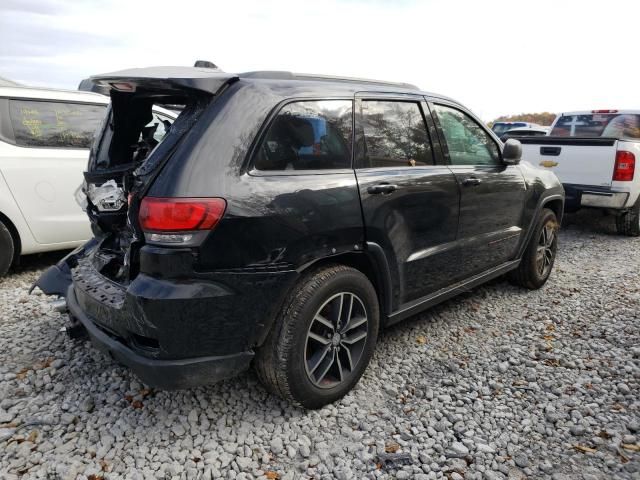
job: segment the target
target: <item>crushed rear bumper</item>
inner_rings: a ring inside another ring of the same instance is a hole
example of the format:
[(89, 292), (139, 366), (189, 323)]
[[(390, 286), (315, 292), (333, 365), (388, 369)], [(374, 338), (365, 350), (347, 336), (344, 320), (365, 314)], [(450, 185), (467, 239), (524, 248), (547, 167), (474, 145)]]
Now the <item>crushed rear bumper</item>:
[[(248, 368), (254, 355), (253, 350), (267, 334), (280, 302), (298, 275), (296, 271), (264, 272), (213, 272), (205, 274), (195, 272), (190, 276), (181, 274), (190, 258), (178, 250), (149, 259), (158, 249), (146, 253), (145, 262), (157, 267), (160, 262), (174, 262), (176, 267), (161, 270), (181, 273), (177, 278), (160, 278), (140, 272), (129, 284), (119, 284), (102, 275), (95, 267), (93, 259), (96, 250), (90, 246), (85, 249), (79, 249), (46, 271), (34, 284), (47, 294), (65, 297), (70, 320), (67, 330), (88, 335), (95, 346), (129, 368), (150, 386), (166, 389), (177, 389), (212, 383), (231, 377)], [(269, 292), (259, 296), (255, 292)]]
[(98, 327), (82, 310), (76, 298), (73, 286), (70, 286), (66, 298), (70, 315), (84, 326), (91, 341), (96, 348), (108, 354), (114, 359), (128, 367), (145, 383), (150, 386), (165, 389), (175, 389), (188, 388), (204, 384), (212, 383), (234, 376), (248, 368), (253, 356), (253, 352), (242, 352), (230, 355), (175, 359), (170, 360), (149, 358), (137, 353), (119, 341), (117, 337), (109, 335), (106, 331)]

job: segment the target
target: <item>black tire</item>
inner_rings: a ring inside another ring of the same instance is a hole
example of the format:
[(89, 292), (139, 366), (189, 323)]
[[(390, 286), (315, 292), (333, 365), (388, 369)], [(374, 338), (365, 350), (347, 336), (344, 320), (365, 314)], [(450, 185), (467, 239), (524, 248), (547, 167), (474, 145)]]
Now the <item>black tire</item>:
[(559, 228), (556, 215), (552, 210), (544, 208), (540, 213), (531, 237), (527, 246), (520, 264), (517, 269), (511, 272), (509, 276), (510, 281), (519, 286), (529, 289), (539, 289), (546, 283), (552, 271), (556, 256), (557, 248), (557, 232)]
[[(317, 270), (304, 276), (286, 299), (264, 344), (257, 350), (254, 365), (257, 375), (268, 390), (282, 398), (309, 409), (316, 409), (339, 399), (351, 390), (366, 369), (374, 350), (379, 328), (379, 306), (375, 290), (365, 275), (350, 267), (336, 265)], [(350, 301), (352, 306), (345, 315), (338, 305), (346, 304)], [(327, 319), (336, 327), (333, 331), (324, 323)], [(366, 336), (355, 344), (353, 339), (360, 337), (365, 330)], [(319, 343), (315, 337), (320, 337), (323, 343)]]
[(0, 222), (0, 277), (4, 276), (7, 273), (13, 262), (14, 256), (14, 245), (13, 238), (10, 232), (4, 224), (5, 223)]
[(617, 232), (622, 235), (635, 237), (640, 236), (640, 198), (631, 209), (621, 215), (616, 217), (616, 222)]

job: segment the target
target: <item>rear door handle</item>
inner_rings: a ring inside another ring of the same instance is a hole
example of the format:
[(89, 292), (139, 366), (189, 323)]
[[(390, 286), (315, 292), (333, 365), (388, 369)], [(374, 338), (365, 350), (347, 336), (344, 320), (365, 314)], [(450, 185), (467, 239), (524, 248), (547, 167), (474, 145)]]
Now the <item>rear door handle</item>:
[(398, 186), (393, 184), (381, 184), (377, 185), (371, 186), (367, 188), (367, 192), (370, 194), (388, 194), (398, 189)]
[(467, 186), (476, 186), (480, 184), (481, 182), (481, 180), (475, 177), (471, 177), (467, 178), (462, 181), (462, 185)]

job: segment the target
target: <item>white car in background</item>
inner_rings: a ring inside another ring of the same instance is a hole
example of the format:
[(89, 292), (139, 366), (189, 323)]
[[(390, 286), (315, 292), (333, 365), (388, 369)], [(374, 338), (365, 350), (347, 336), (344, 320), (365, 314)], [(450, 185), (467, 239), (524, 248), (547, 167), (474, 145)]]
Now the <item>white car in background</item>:
[(550, 127), (540, 126), (530, 126), (528, 127), (516, 128), (508, 130), (499, 137), (504, 143), (508, 138), (529, 137), (536, 136), (534, 137), (545, 136), (549, 134)]
[[(4, 275), (10, 267), (21, 255), (76, 247), (91, 237), (90, 225), (86, 215), (76, 201), (74, 194), (82, 182), (94, 133), (105, 117), (109, 97), (94, 93), (24, 87), (2, 86), (0, 90), (0, 276)], [(177, 114), (166, 110), (154, 111), (153, 124), (158, 124), (154, 137), (162, 137)]]
[(500, 121), (494, 123), (491, 128), (494, 133), (500, 138), (508, 131), (514, 129), (524, 129), (537, 128), (542, 126), (535, 123), (520, 121)]

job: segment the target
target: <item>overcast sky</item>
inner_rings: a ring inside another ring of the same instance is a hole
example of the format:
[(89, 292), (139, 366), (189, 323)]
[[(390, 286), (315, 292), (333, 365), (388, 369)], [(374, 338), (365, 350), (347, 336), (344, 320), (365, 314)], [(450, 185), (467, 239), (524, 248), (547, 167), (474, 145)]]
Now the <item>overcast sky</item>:
[(640, 104), (636, 82), (640, 71), (637, 54), (640, 2), (619, 0), (440, 1), (288, 0), (166, 1), (107, 0), (93, 1), (49, 0), (0, 0), (0, 76), (35, 85), (73, 88), (88, 75), (133, 67), (156, 65), (192, 65), (195, 59), (208, 59), (230, 72), (264, 69), (366, 77), (407, 82), (460, 100), (487, 121), (503, 114), (600, 108), (639, 108)]

